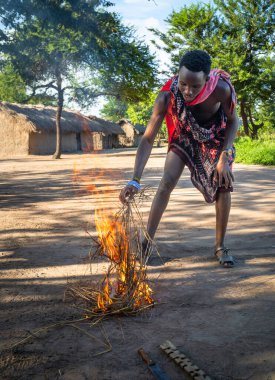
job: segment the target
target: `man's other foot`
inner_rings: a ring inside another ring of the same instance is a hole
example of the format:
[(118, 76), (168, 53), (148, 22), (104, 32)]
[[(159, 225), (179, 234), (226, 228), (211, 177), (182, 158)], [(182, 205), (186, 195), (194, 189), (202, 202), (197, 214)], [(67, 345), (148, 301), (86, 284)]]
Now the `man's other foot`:
[(221, 265), (226, 268), (231, 268), (235, 266), (236, 260), (234, 257), (228, 254), (229, 250), (230, 249), (223, 247), (221, 247), (215, 250), (215, 256), (218, 260)]

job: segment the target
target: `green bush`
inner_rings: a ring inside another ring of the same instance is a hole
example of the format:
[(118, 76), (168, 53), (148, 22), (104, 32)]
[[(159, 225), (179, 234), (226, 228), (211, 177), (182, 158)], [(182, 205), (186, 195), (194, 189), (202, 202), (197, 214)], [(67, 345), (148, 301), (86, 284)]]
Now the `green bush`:
[(270, 139), (265, 140), (259, 139), (261, 140), (253, 140), (248, 137), (243, 137), (236, 140), (234, 144), (236, 148), (236, 157), (235, 162), (249, 164), (274, 165), (275, 165), (275, 141)]

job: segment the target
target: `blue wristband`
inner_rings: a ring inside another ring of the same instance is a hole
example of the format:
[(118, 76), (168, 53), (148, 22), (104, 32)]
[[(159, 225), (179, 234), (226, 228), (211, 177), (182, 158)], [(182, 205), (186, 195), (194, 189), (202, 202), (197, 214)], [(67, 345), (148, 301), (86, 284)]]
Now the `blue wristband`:
[(141, 185), (136, 181), (134, 180), (132, 180), (128, 182), (127, 185), (128, 186), (132, 186), (138, 189), (139, 190), (141, 189)]

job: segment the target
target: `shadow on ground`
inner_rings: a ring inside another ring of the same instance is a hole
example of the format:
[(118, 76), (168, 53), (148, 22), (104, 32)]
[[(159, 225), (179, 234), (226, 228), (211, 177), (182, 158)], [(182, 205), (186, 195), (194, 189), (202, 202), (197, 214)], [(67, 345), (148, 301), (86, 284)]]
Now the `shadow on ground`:
[[(93, 211), (102, 200), (107, 206), (116, 208), (119, 188), (130, 178), (135, 150), (102, 152), (88, 157), (67, 155), (58, 165), (44, 157), (0, 161), (3, 174), (0, 186), (2, 228), (0, 232), (1, 239), (0, 270), (1, 299), (0, 306), (1, 349), (0, 370), (2, 379), (84, 379), (105, 380), (152, 379), (150, 373), (137, 354), (137, 349), (143, 346), (174, 380), (188, 378), (185, 373), (160, 351), (159, 345), (168, 339), (214, 379), (275, 380), (274, 343), (275, 286), (274, 193), (275, 169), (236, 165), (235, 172), (236, 182), (227, 242), (239, 262), (233, 270), (223, 269), (212, 256), (215, 224), (214, 206), (205, 204), (201, 196), (193, 188), (186, 170), (173, 195), (157, 235), (158, 249), (165, 262), (162, 266), (155, 255), (155, 264), (147, 267), (156, 302), (156, 306), (147, 313), (130, 318), (118, 317), (94, 326), (88, 321), (45, 329), (35, 335), (34, 330), (65, 321), (82, 318), (85, 312), (74, 307), (71, 299), (63, 299), (68, 282), (91, 280), (98, 281), (102, 278), (102, 263), (92, 265), (92, 277), (87, 260), (92, 241), (84, 231), (87, 227), (95, 237)], [(142, 183), (156, 188), (161, 177), (166, 150), (155, 149)], [(11, 350), (7, 349), (31, 333), (33, 338)], [(79, 182), (74, 188), (72, 179), (76, 160)], [(144, 219), (148, 216), (149, 202), (144, 205)], [(108, 347), (108, 340), (113, 350), (102, 354)], [(87, 185), (96, 185), (91, 192), (87, 191)]]

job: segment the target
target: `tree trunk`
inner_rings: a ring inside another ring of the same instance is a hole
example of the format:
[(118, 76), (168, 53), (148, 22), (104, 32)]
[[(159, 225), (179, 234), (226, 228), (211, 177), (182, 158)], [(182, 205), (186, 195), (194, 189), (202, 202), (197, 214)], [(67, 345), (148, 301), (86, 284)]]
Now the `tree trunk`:
[(161, 147), (161, 135), (159, 132), (157, 135), (157, 147)]
[(253, 117), (251, 112), (251, 108), (249, 107), (248, 106), (248, 111), (250, 123), (252, 127), (251, 135), (252, 139), (257, 139), (258, 137), (258, 131), (262, 126), (263, 128), (264, 123), (256, 124), (255, 123), (253, 120)]
[(53, 156), (52, 157), (53, 159), (57, 159), (61, 158), (62, 146), (62, 140), (61, 121), (61, 117), (63, 106), (64, 99), (63, 95), (62, 84), (62, 80), (61, 75), (59, 71), (57, 71), (56, 75), (57, 79), (58, 95), (58, 104), (56, 116), (56, 150)]
[(249, 125), (248, 120), (248, 116), (245, 109), (245, 102), (242, 98), (240, 105), (240, 108), (242, 120), (245, 134), (248, 136), (250, 136)]

